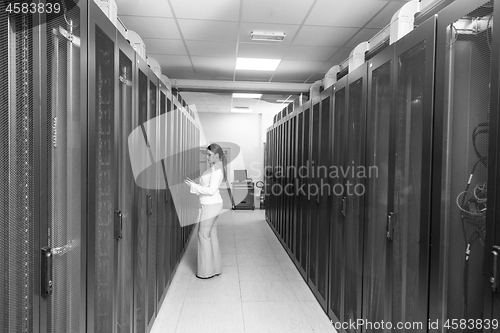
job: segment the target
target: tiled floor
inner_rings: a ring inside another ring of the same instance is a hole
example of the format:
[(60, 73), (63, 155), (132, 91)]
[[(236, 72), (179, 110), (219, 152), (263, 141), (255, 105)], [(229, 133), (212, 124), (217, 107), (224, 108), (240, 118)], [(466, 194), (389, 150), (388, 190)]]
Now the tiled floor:
[(195, 230), (152, 328), (152, 333), (223, 332), (272, 333), (309, 332), (323, 333), (336, 332), (329, 320), (291, 260), (264, 219), (264, 211), (235, 211), (229, 210), (220, 216), (217, 222), (218, 232), (222, 255), (223, 267), (223, 275), (207, 280), (202, 280), (195, 277), (197, 249), (197, 238)]

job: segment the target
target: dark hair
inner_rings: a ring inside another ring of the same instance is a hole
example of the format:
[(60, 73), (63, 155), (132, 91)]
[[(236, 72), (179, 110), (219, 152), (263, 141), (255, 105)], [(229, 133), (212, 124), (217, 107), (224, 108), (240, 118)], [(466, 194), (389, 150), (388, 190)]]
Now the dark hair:
[(223, 150), (222, 149), (218, 144), (214, 143), (208, 146), (207, 149), (211, 151), (215, 154), (219, 154), (219, 157), (222, 163), (223, 167), (223, 181), (225, 182), (227, 179), (227, 173), (226, 168), (227, 162), (226, 157)]

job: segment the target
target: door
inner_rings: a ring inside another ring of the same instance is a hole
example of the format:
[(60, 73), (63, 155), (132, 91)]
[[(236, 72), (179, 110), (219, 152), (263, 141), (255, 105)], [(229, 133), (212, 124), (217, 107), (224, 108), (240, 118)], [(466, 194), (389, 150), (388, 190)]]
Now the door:
[(333, 103), (333, 87), (322, 91), (320, 98), (320, 106), (319, 131), (318, 135), (319, 139), (319, 153), (317, 166), (313, 167), (317, 175), (318, 194), (317, 201), (318, 219), (312, 222), (317, 224), (318, 237), (317, 240), (317, 297), (325, 312), (327, 308), (329, 272), (328, 268), (329, 264), (330, 228), (330, 199), (333, 194), (330, 181), (332, 141), (331, 139), (332, 135)]
[[(134, 257), (134, 319), (135, 323), (134, 332), (141, 333), (145, 333), (147, 328), (147, 298), (148, 292), (147, 288), (148, 264), (148, 228), (149, 216), (152, 215), (152, 207), (153, 201), (148, 189), (142, 188), (136, 185), (135, 196), (136, 215), (134, 229), (135, 236)], [(146, 63), (136, 54), (137, 69), (136, 80), (137, 91), (136, 104), (138, 107), (138, 126), (141, 126), (143, 133), (145, 132), (145, 124), (148, 119), (148, 106), (149, 102), (148, 97), (148, 69)], [(139, 152), (137, 158), (144, 160), (149, 159), (149, 150), (144, 150)]]
[[(493, 277), (494, 252), (499, 253), (493, 245), (500, 245), (494, 235), (498, 218), (495, 214), (496, 173), (498, 168), (495, 156), (498, 152), (498, 136), (496, 132), (498, 107), (494, 82), (498, 82), (498, 68), (494, 71), (495, 64), (492, 41), (493, 4), (485, 1), (457, 1), (440, 13), (437, 32), (435, 125), (434, 166), (432, 230), (433, 240), (431, 268), (431, 290), (429, 302), (432, 326), (430, 331), (435, 332), (441, 329), (448, 331), (491, 332), (498, 330), (500, 316), (498, 312), (498, 292), (493, 290), (489, 277)], [(473, 33), (466, 27), (473, 22), (478, 23)]]
[(378, 175), (366, 178), (365, 187), (365, 204), (363, 278), (363, 317), (370, 322), (388, 322), (389, 310), (385, 302), (385, 296), (390, 285), (387, 284), (387, 232), (386, 228), (388, 211), (389, 153), (390, 138), (389, 133), (390, 116), (392, 111), (393, 77), (393, 58), (394, 50), (393, 46), (389, 46), (368, 62), (368, 87), (367, 120), (366, 143), (366, 165), (369, 170), (374, 170)]
[[(330, 199), (330, 246), (329, 269), (329, 297), (328, 312), (330, 317), (335, 321), (341, 321), (343, 310), (343, 293), (344, 275), (342, 271), (343, 267), (344, 239), (343, 234), (345, 195), (343, 190), (345, 181), (342, 172), (337, 172), (331, 179), (331, 186), (333, 194)], [(343, 77), (333, 85), (333, 123), (332, 152), (332, 159), (331, 163), (333, 167), (339, 169), (345, 165), (345, 150), (347, 122), (347, 77)]]
[(88, 141), (89, 149), (88, 194), (88, 262), (87, 289), (89, 300), (87, 311), (88, 332), (114, 332), (114, 316), (116, 264), (117, 245), (115, 231), (116, 212), (118, 208), (118, 189), (117, 154), (115, 134), (119, 133), (115, 120), (116, 93), (115, 88), (118, 84), (118, 76), (115, 71), (116, 35), (116, 30), (99, 8), (92, 4), (89, 34), (89, 57), (88, 76), (89, 92)]
[(123, 36), (118, 35), (117, 41), (118, 45), (117, 62), (118, 81), (117, 79), (118, 98), (117, 102), (118, 106), (116, 129), (117, 154), (116, 158), (118, 171), (118, 208), (115, 217), (116, 221), (115, 238), (118, 243), (117, 254), (116, 285), (116, 315), (115, 328), (118, 333), (127, 333), (132, 332), (133, 304), (133, 289), (129, 287), (133, 284), (133, 228), (135, 220), (134, 197), (135, 180), (132, 171), (131, 158), (128, 147), (128, 138), (131, 133), (138, 125), (137, 109), (133, 107), (134, 68), (135, 52)]
[[(424, 324), (427, 320), (428, 282), (429, 275), (430, 221), (431, 144), (433, 117), (432, 110), (433, 102), (434, 70), (435, 16), (395, 43), (395, 75), (396, 91), (394, 95), (394, 107), (391, 121), (392, 131), (389, 182), (393, 192), (390, 198), (388, 231), (390, 244), (388, 250), (391, 265), (389, 279), (392, 285), (390, 298), (392, 313), (391, 322)], [(420, 328), (405, 325), (404, 332)]]
[(318, 229), (320, 196), (319, 190), (320, 186), (320, 181), (317, 172), (311, 172), (315, 170), (320, 163), (320, 138), (321, 102), (313, 100), (312, 110), (311, 139), (311, 155), (310, 164), (306, 167), (310, 172), (311, 181), (310, 185), (307, 189), (307, 194), (310, 199), (310, 218), (309, 223), (310, 237), (309, 250), (308, 277), (308, 282), (313, 292), (317, 294), (318, 264), (318, 253), (319, 227)]
[(302, 265), (303, 249), (303, 245), (306, 241), (304, 234), (307, 227), (306, 221), (304, 218), (307, 196), (300, 190), (303, 188), (304, 178), (298, 171), (303, 169), (305, 164), (304, 151), (304, 112), (302, 107), (298, 112), (297, 118), (296, 147), (296, 154), (297, 176), (294, 181), (296, 209), (295, 222), (295, 245), (293, 258), (298, 269), (303, 277), (306, 277), (306, 271)]
[(370, 175), (370, 169), (366, 167), (365, 158), (366, 120), (367, 67), (365, 63), (348, 74), (347, 119), (347, 140), (344, 145), (345, 157), (343, 168), (343, 172), (346, 176), (344, 186), (344, 223), (343, 238), (350, 241), (343, 243), (344, 257), (344, 276), (343, 322), (350, 322), (362, 317), (361, 307), (363, 286), (362, 281), (363, 257), (363, 251), (365, 180), (377, 174)]
[[(157, 234), (158, 226), (158, 195), (157, 178), (153, 183), (157, 185), (147, 191), (147, 269), (146, 290), (147, 296), (146, 319), (147, 331), (150, 331), (154, 320), (156, 316), (156, 308), (157, 304), (156, 289), (157, 279), (156, 275), (157, 255), (157, 242), (158, 238)], [(158, 79), (149, 67), (148, 72), (148, 117), (145, 126), (146, 133), (154, 133), (154, 135), (145, 137), (150, 146), (150, 152), (154, 157), (158, 156), (158, 146), (159, 137), (158, 133), (159, 124), (157, 116), (159, 116), (158, 99)], [(155, 163), (155, 169), (154, 175), (155, 179), (158, 175), (157, 171), (160, 164), (156, 162), (155, 158), (150, 159)], [(156, 129), (150, 128), (154, 126)]]

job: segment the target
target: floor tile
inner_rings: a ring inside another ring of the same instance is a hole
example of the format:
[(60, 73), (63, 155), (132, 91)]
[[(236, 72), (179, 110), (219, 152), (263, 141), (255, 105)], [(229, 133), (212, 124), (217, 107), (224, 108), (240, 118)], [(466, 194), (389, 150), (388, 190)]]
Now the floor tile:
[(221, 275), (207, 280), (195, 278), (197, 261), (197, 229), (192, 234), (182, 259), (178, 266), (152, 329), (151, 333), (205, 333), (209, 332), (260, 333), (330, 333), (336, 331), (280, 242), (265, 220), (264, 211), (237, 211), (229, 210), (218, 218), (217, 226), (223, 266)]

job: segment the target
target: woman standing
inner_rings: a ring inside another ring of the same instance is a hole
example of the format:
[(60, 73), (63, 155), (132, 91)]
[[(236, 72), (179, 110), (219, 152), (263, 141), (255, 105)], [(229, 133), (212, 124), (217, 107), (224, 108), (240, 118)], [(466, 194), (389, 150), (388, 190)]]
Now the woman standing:
[(205, 279), (220, 275), (222, 267), (220, 250), (215, 222), (223, 207), (223, 201), (219, 191), (222, 181), (226, 181), (226, 161), (224, 153), (221, 147), (217, 144), (212, 144), (207, 147), (207, 158), (211, 166), (209, 169), (204, 172), (200, 179), (200, 184), (196, 184), (191, 179), (187, 178), (184, 182), (190, 186), (190, 192), (199, 195), (199, 199), (201, 206), (201, 212), (198, 231), (198, 244), (197, 277)]

